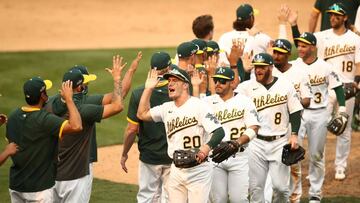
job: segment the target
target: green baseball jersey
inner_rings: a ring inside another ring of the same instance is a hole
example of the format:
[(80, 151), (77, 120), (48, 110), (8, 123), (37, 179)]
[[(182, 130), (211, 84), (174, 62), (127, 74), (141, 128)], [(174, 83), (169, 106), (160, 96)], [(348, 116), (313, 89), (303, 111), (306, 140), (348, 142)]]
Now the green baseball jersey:
[[(57, 169), (57, 173), (56, 180), (60, 181), (71, 180), (77, 179), (89, 174), (89, 168), (88, 166), (90, 162), (89, 158), (90, 148), (90, 142), (95, 126), (95, 122), (99, 122), (101, 121), (104, 108), (102, 105), (85, 104), (84, 94), (80, 93), (74, 95), (73, 99), (79, 111), (82, 121), (83, 130), (78, 133), (73, 133), (68, 135), (64, 135), (62, 139), (59, 142), (59, 147)], [(68, 117), (67, 113), (60, 116), (67, 118)], [(57, 112), (54, 106), (53, 105), (54, 112)]]
[[(139, 120), (136, 116), (141, 96), (144, 90), (144, 86), (142, 86), (137, 88), (132, 92), (130, 100), (128, 109), (127, 120), (132, 123), (139, 125), (138, 144), (140, 155), (140, 160), (145, 163), (157, 165), (160, 164), (170, 164), (171, 160), (167, 154), (167, 145), (165, 129), (164, 123), (160, 122), (157, 123), (153, 122), (146, 122)], [(166, 83), (161, 86), (154, 89), (150, 99), (150, 103), (151, 107), (163, 104), (165, 102), (169, 101), (167, 83)]]
[(61, 136), (63, 127), (67, 121), (64, 119), (56, 116), (42, 109), (23, 107), (17, 109), (10, 114), (6, 129), (6, 136), (9, 142), (14, 142), (19, 146), (20, 150), (14, 155), (12, 157), (13, 164), (10, 169), (10, 179), (9, 188), (19, 192), (36, 192), (51, 188), (55, 184), (56, 166), (56, 158), (58, 138)]
[(348, 14), (348, 19), (351, 24), (354, 24), (357, 10), (360, 4), (360, 0), (349, 0), (345, 1), (333, 0), (316, 0), (314, 7), (314, 8), (317, 12), (321, 13), (321, 26), (320, 30), (326, 30), (331, 28), (330, 21), (330, 16), (326, 11), (329, 7), (335, 3), (341, 2), (346, 8), (347, 16)]

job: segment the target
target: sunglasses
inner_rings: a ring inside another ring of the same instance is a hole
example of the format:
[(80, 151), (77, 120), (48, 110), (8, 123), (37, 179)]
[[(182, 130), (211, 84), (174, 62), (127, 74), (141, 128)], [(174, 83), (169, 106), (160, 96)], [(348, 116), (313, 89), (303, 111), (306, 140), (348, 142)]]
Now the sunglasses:
[(213, 78), (214, 83), (216, 84), (218, 82), (221, 84), (226, 84), (228, 80), (223, 78)]

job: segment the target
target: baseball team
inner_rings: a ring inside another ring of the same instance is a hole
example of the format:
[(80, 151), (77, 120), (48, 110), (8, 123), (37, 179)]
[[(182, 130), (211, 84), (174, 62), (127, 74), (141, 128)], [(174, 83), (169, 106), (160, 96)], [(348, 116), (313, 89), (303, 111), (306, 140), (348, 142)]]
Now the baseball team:
[[(248, 4), (241, 4), (237, 9), (232, 31), (222, 34), (218, 42), (212, 40), (214, 27), (212, 15), (201, 15), (194, 20), (192, 26), (196, 39), (180, 43), (177, 47), (177, 55), (172, 59), (168, 53), (160, 51), (152, 55), (148, 74), (145, 84), (132, 90), (127, 111), (127, 125), (125, 129), (121, 162), (122, 169), (127, 172), (128, 153), (137, 137), (139, 153), (139, 190), (136, 198), (139, 203), (168, 202), (172, 203), (281, 202), (299, 202), (302, 195), (301, 162), (288, 166), (282, 162), (283, 145), (290, 144), (292, 150), (298, 149), (307, 140), (307, 154), (309, 162), (309, 203), (321, 203), (323, 182), (325, 177), (325, 147), (328, 130), (336, 135), (335, 179), (340, 181), (346, 178), (352, 130), (359, 130), (360, 62), (360, 37), (355, 25), (355, 13), (360, 4), (356, 1), (323, 1), (317, 0), (309, 24), (309, 32), (300, 33), (297, 23), (298, 13), (286, 5), (282, 5), (278, 12), (279, 34), (278, 39), (273, 39), (253, 26), (258, 11)], [(76, 65), (63, 74), (60, 94), (49, 97), (46, 91), (52, 87), (52, 82), (35, 76), (24, 83), (23, 88), (26, 104), (10, 113), (8, 118), (0, 114), (0, 124), (6, 124), (6, 137), (9, 143), (0, 155), (0, 166), (10, 157), (13, 163), (10, 168), (9, 191), (12, 203), (29, 202), (53, 202), (69, 203), (90, 202), (93, 176), (92, 164), (97, 161), (96, 124), (125, 110), (123, 101), (131, 88), (132, 81), (143, 54), (139, 52), (124, 75), (125, 62), (119, 55), (113, 56), (112, 67), (107, 69), (113, 80), (113, 88), (107, 95), (89, 94), (89, 86), (97, 77), (89, 72), (86, 66)], [(220, 163), (211, 160), (212, 150), (224, 142), (237, 143), (228, 147), (237, 149), (232, 155)], [(322, 31), (313, 33), (320, 13), (322, 17)], [(196, 164), (184, 167), (174, 161), (179, 159), (183, 162), (194, 160)], [(287, 38), (286, 23), (291, 25), (293, 44)], [(290, 62), (291, 52), (297, 52), (298, 58)], [(335, 126), (328, 127), (330, 118), (336, 118)], [(186, 152), (189, 156), (180, 155), (178, 150)], [(348, 98), (348, 90), (355, 93)]]

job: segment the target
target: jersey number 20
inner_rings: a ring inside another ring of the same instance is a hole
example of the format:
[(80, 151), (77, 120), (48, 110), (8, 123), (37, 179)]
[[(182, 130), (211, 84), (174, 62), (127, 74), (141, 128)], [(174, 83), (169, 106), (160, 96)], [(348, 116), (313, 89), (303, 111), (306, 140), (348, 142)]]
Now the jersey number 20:
[(201, 144), (200, 136), (196, 135), (198, 136), (189, 137), (191, 136), (184, 136), (183, 140), (184, 142), (184, 149), (198, 148), (202, 145)]

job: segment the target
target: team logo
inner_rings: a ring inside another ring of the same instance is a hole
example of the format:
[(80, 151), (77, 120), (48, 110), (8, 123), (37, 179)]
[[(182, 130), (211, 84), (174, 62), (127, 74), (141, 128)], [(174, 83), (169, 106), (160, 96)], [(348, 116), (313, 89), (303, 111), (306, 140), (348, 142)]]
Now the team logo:
[(218, 111), (216, 114), (217, 120), (221, 122), (221, 124), (222, 124), (236, 120), (241, 119), (244, 117), (244, 108), (243, 110), (239, 110), (235, 108), (230, 111), (227, 109), (226, 109), (223, 111)]
[(182, 118), (178, 117), (175, 118), (170, 120), (171, 121), (167, 121), (167, 132), (168, 138), (171, 138), (175, 133), (190, 127), (197, 125), (198, 123), (197, 119), (194, 117), (186, 117), (186, 116)]
[(256, 107), (257, 111), (260, 111), (265, 109), (271, 107), (287, 103), (287, 95), (274, 94), (276, 95), (267, 94), (265, 97), (264, 95), (253, 99), (253, 101)]
[(210, 119), (211, 122), (212, 120), (215, 124), (219, 124), (219, 122), (215, 115), (210, 113), (206, 113), (208, 114), (204, 117)]

